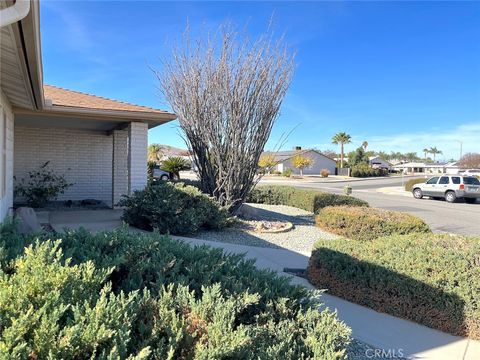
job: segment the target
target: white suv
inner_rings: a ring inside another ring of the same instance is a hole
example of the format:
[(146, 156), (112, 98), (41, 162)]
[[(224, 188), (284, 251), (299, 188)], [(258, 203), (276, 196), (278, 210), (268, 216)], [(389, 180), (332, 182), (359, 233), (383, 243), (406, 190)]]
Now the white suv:
[(464, 198), (466, 203), (475, 203), (480, 197), (480, 183), (479, 179), (473, 176), (453, 175), (445, 175), (443, 176), (436, 176), (429, 179), (424, 183), (415, 184), (412, 190), (413, 195), (416, 199), (420, 199), (425, 196), (433, 198), (445, 198), (446, 201), (453, 203), (459, 198)]

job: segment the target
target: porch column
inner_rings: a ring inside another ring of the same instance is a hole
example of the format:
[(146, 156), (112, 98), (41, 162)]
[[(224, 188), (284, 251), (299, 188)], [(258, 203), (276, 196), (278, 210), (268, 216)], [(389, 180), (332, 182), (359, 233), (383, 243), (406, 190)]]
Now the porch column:
[(128, 159), (129, 193), (131, 193), (136, 190), (143, 190), (147, 183), (147, 158), (148, 136), (148, 124), (137, 122), (130, 123), (128, 128), (129, 138), (129, 143), (128, 150), (129, 154)]
[(112, 201), (114, 208), (123, 195), (127, 195), (129, 190), (128, 175), (128, 140), (129, 132), (126, 128), (125, 130), (113, 130), (113, 174), (112, 178), (113, 182), (112, 193)]

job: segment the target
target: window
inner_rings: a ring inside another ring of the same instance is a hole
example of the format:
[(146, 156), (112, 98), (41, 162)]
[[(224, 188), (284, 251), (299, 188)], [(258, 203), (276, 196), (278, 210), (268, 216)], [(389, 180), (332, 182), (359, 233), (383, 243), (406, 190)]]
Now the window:
[(440, 177), (433, 177), (429, 179), (426, 183), (427, 184), (436, 184), (439, 178)]
[(449, 177), (443, 176), (445, 177), (441, 177), (439, 183), (440, 184), (449, 184)]
[(452, 183), (455, 184), (460, 184), (461, 182), (460, 177), (452, 177)]
[(465, 177), (464, 180), (464, 184), (469, 185), (480, 185), (480, 180), (475, 177)]

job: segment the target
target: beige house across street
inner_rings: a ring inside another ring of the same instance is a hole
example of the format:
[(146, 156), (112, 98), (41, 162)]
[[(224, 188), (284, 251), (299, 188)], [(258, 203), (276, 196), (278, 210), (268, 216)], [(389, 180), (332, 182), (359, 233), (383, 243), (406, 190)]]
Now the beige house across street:
[[(24, 1), (22, 12), (13, 20), (0, 19), (0, 164), (0, 221), (11, 212), (14, 199), (14, 178), (20, 179), (46, 162), (57, 173), (65, 176), (68, 182), (74, 183), (57, 200), (97, 199), (113, 207), (123, 195), (144, 187), (147, 180), (147, 138), (149, 129), (175, 119), (175, 114), (165, 111), (118, 101), (43, 84), (40, 37), (39, 4), (35, 1)], [(0, 8), (5, 8), (14, 2), (1, 1)]]
[(312, 159), (313, 163), (310, 167), (303, 169), (303, 175), (320, 175), (321, 169), (327, 169), (331, 175), (335, 175), (336, 165), (336, 161), (324, 155), (318, 151), (313, 149), (306, 149), (302, 150), (299, 146), (296, 149), (288, 151), (266, 152), (262, 155), (272, 155), (277, 163), (273, 170), (281, 172), (285, 171), (287, 169), (291, 169), (293, 174), (300, 174), (300, 170), (294, 167), (292, 162), (293, 158), (296, 154)]

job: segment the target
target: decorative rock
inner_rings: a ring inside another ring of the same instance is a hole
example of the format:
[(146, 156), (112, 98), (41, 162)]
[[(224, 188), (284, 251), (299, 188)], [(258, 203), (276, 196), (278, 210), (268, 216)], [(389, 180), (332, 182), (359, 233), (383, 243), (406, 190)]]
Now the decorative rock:
[(32, 208), (28, 207), (20, 207), (15, 210), (15, 218), (20, 220), (18, 226), (18, 231), (22, 234), (28, 234), (39, 230), (40, 226), (35, 212)]

